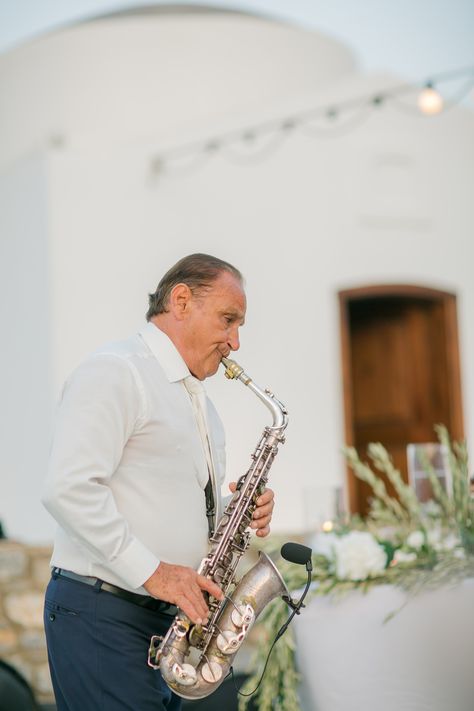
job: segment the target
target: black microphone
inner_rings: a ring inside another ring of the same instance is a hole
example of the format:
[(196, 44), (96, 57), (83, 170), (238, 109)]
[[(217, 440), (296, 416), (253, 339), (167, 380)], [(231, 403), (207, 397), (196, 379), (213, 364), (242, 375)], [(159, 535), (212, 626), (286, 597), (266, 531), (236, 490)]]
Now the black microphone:
[(303, 565), (311, 564), (310, 570), (312, 568), (312, 561), (311, 563), (312, 549), (304, 545), (292, 542), (286, 542), (281, 549), (281, 556), (286, 560), (292, 563)]
[(282, 557), (289, 562), (301, 565), (305, 565), (308, 575), (307, 582), (303, 593), (298, 601), (294, 602), (291, 597), (283, 596), (283, 599), (292, 610), (292, 612), (286, 623), (282, 627), (277, 635), (276, 639), (279, 639), (284, 633), (295, 615), (300, 613), (301, 608), (304, 607), (303, 602), (309, 589), (311, 582), (312, 560), (312, 549), (304, 545), (292, 542), (287, 542), (282, 547), (280, 552)]

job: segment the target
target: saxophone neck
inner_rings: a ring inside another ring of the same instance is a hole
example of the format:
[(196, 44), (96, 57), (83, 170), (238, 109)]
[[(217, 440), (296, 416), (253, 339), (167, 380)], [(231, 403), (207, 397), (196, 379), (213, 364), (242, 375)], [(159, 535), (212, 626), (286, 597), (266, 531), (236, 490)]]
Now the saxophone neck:
[(271, 428), (283, 431), (286, 427), (288, 423), (288, 415), (285, 406), (273, 394), (270, 390), (261, 388), (252, 381), (250, 381), (247, 385), (261, 400), (272, 413), (273, 421)]
[(279, 429), (282, 433), (288, 423), (288, 416), (287, 411), (283, 403), (276, 398), (270, 390), (261, 388), (246, 374), (241, 366), (231, 359), (223, 357), (221, 361), (225, 368), (225, 376), (229, 379), (234, 379), (239, 380), (257, 395), (270, 411), (273, 418), (272, 429)]

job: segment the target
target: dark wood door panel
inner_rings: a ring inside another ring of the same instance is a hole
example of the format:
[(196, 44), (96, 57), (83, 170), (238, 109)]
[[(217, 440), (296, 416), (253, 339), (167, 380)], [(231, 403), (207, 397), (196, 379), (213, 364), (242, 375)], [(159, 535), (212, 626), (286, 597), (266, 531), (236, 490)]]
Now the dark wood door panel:
[[(412, 442), (427, 442), (436, 440), (434, 426), (439, 423), (445, 424), (455, 437), (459, 438), (462, 422), (455, 300), (453, 294), (417, 287), (406, 287), (407, 293), (403, 295), (403, 287), (387, 287), (385, 294), (380, 286), (366, 294), (356, 293), (351, 300), (349, 292), (341, 292), (341, 311), (346, 427), (347, 442), (355, 446), (363, 458), (368, 442), (382, 442), (391, 454), (397, 467), (407, 481), (406, 445)], [(352, 510), (366, 511), (369, 488), (349, 473), (349, 491)]]
[(372, 320), (364, 319), (362, 323), (357, 321), (351, 325), (351, 364), (354, 404), (354, 420), (356, 425), (371, 424), (375, 425), (380, 421), (401, 421), (411, 419), (414, 405), (413, 398), (413, 369), (411, 365), (412, 355), (409, 342), (406, 337), (406, 326), (402, 319), (391, 316), (386, 320), (378, 315)]

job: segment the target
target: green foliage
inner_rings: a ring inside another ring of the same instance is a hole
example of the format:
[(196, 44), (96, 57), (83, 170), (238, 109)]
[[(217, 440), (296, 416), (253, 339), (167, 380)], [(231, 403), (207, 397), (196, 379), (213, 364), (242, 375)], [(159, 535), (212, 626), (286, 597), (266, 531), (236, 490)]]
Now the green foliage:
[[(257, 693), (259, 711), (299, 711), (299, 704), (297, 692), (299, 676), (296, 670), (295, 657), (295, 644), (293, 630), (289, 628), (273, 649), (270, 657), (260, 686)], [(242, 692), (250, 693), (257, 685), (262, 675), (270, 645), (281, 626), (286, 622), (288, 615), (288, 608), (279, 599), (271, 603), (265, 610), (262, 616), (260, 626), (265, 630), (264, 643), (259, 647), (266, 652), (259, 651), (255, 656), (252, 666), (255, 670), (254, 674), (245, 682)], [(248, 703), (249, 698), (241, 696), (239, 700), (239, 711), (244, 711)]]
[[(427, 457), (423, 463), (431, 482), (434, 502), (430, 508), (420, 504), (412, 488), (404, 482), (385, 448), (379, 443), (368, 444), (368, 455), (374, 469), (360, 460), (355, 448), (345, 447), (345, 455), (356, 476), (371, 487), (374, 495), (367, 518), (347, 517), (335, 522), (334, 532), (339, 539), (353, 531), (369, 531), (387, 554), (386, 568), (379, 575), (361, 580), (341, 579), (336, 576), (334, 560), (318, 553), (313, 556), (313, 584), (307, 599), (320, 595), (342, 596), (354, 590), (367, 591), (379, 584), (395, 585), (404, 589), (409, 596), (444, 585), (453, 584), (465, 578), (474, 576), (474, 499), (470, 493), (468, 456), (465, 444), (452, 443), (445, 427), (438, 425), (435, 430), (447, 454), (451, 475), (451, 490), (447, 492), (443, 489)], [(274, 647), (262, 682), (256, 695), (259, 711), (299, 711), (300, 707), (297, 692), (299, 679), (295, 663), (295, 642), (291, 626)], [(261, 677), (270, 647), (278, 631), (289, 615), (288, 609), (280, 599), (267, 606), (259, 620), (257, 629), (262, 638), (252, 662), (253, 675), (247, 681), (243, 690), (248, 692), (253, 690)], [(301, 590), (307, 580), (304, 568), (279, 559), (277, 565), (290, 591)], [(282, 542), (273, 537), (264, 547), (276, 560)], [(396, 492), (396, 497), (390, 496), (381, 475), (385, 476)], [(239, 711), (245, 711), (249, 698), (240, 697)], [(388, 611), (386, 623), (400, 611)]]
[(465, 550), (470, 554), (474, 554), (474, 499), (470, 492), (470, 484), (467, 447), (465, 443), (452, 443), (446, 428), (439, 424), (436, 429), (440, 443), (446, 448), (452, 480), (452, 492), (451, 501), (446, 501), (442, 496), (438, 501), (444, 508), (448, 522), (456, 521), (460, 537)]

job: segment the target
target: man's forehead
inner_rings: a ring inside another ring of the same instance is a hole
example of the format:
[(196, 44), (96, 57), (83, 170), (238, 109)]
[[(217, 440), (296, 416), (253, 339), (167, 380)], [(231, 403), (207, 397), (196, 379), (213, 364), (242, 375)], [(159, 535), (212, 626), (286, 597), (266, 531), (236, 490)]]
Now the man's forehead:
[(211, 288), (223, 288), (227, 287), (232, 288), (237, 288), (243, 291), (243, 285), (241, 279), (235, 275), (231, 273), (226, 271), (221, 271), (216, 277), (210, 284)]
[(245, 294), (242, 282), (238, 278), (231, 274), (227, 273), (221, 273), (210, 285), (210, 289), (216, 293), (220, 293), (224, 294), (245, 300)]
[(219, 300), (219, 308), (223, 313), (243, 322), (246, 310), (246, 296), (241, 281), (231, 274), (225, 273), (213, 282), (213, 288), (214, 296)]

